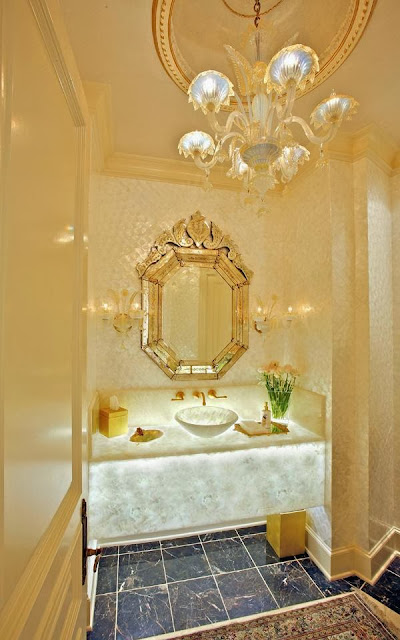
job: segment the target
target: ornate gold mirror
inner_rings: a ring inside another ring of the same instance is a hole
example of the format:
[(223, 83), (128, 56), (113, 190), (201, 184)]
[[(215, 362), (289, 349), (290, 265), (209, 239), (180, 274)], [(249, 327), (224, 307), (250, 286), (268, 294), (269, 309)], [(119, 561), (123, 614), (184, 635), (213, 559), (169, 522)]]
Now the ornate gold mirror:
[(245, 267), (235, 243), (213, 223), (207, 223), (201, 212), (196, 212), (187, 224), (184, 219), (175, 224), (171, 231), (166, 231), (157, 238), (146, 260), (136, 266), (142, 281), (142, 307), (145, 313), (142, 335), (142, 348), (149, 356), (170, 378), (182, 380), (197, 379), (216, 379), (222, 377), (248, 347), (249, 316), (248, 307), (248, 288), (252, 273)]

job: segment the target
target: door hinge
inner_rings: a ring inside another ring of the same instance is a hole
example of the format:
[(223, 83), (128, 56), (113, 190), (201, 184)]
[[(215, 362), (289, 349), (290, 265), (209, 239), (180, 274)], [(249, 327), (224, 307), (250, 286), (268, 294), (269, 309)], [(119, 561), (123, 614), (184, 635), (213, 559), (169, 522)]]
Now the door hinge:
[(87, 547), (87, 504), (85, 499), (82, 499), (81, 510), (82, 539), (82, 585), (84, 585), (86, 581), (87, 573), (87, 558), (95, 555), (96, 557), (94, 564), (93, 571), (96, 573), (101, 556), (104, 549), (100, 548), (93, 549)]

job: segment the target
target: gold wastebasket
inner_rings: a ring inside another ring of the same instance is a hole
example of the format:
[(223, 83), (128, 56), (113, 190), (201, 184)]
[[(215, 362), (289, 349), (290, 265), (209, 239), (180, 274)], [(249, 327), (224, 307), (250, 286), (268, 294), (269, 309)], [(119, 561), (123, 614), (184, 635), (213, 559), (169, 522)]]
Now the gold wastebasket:
[(273, 548), (277, 555), (281, 558), (301, 554), (305, 552), (305, 534), (306, 514), (305, 510), (296, 511), (270, 515), (267, 516), (267, 540)]
[(116, 411), (109, 408), (100, 409), (99, 416), (99, 429), (100, 433), (110, 438), (128, 433), (128, 410), (124, 408), (120, 407)]

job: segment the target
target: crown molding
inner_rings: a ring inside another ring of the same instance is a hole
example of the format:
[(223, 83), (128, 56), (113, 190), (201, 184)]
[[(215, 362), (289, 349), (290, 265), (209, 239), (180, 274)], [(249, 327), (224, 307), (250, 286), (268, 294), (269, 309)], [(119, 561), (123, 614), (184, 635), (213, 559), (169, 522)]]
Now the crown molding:
[[(203, 172), (189, 161), (185, 160), (146, 156), (115, 151), (112, 132), (111, 102), (111, 90), (109, 85), (95, 82), (85, 82), (84, 87), (89, 108), (93, 140), (93, 165), (96, 171), (108, 176), (147, 180), (200, 187), (204, 187), (205, 179)], [(391, 136), (375, 123), (371, 123), (354, 134), (339, 133), (325, 148), (326, 159), (352, 163), (366, 157), (373, 162), (390, 177), (400, 173), (400, 150)], [(215, 188), (238, 192), (242, 190), (242, 182), (226, 177), (226, 168), (217, 165), (211, 172), (210, 181)], [(295, 188), (301, 180), (315, 171), (316, 153), (312, 153), (310, 161), (300, 169), (298, 175), (287, 185), (279, 185), (267, 195), (279, 197)]]
[(103, 83), (85, 81), (83, 84), (89, 111), (91, 123), (92, 151), (92, 164), (96, 171), (101, 172), (106, 164), (108, 158), (112, 157), (114, 150), (114, 146), (112, 124), (112, 109), (111, 86)]
[(400, 166), (400, 151), (394, 139), (375, 123), (371, 123), (352, 135), (346, 134), (338, 134), (334, 140), (327, 147), (326, 154), (328, 158), (348, 162), (355, 162), (364, 158), (368, 158), (384, 171), (387, 175), (392, 176)]

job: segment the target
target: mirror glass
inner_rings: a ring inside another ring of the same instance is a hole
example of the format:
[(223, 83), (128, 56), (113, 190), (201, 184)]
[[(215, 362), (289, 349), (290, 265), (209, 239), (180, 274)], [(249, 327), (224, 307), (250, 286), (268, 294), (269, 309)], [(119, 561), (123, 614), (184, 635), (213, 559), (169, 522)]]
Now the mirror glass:
[(216, 270), (212, 268), (203, 268), (196, 265), (189, 265), (181, 268), (165, 283), (163, 290), (163, 301), (162, 334), (164, 340), (176, 354), (178, 360), (192, 360), (211, 363), (232, 339), (232, 289)]

